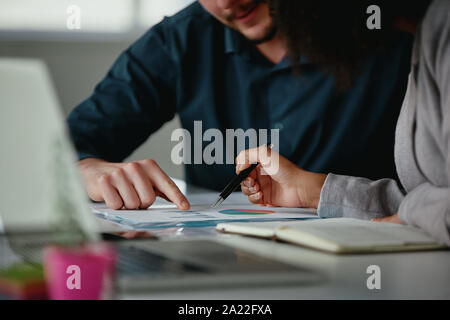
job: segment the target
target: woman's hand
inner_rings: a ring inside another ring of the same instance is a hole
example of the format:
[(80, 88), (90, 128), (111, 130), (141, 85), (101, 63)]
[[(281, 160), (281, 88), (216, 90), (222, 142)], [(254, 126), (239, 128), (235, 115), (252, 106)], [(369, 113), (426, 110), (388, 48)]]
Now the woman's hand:
[(247, 150), (241, 152), (236, 159), (236, 174), (247, 168), (253, 163), (260, 163), (251, 173), (248, 178), (241, 183), (241, 188), (243, 193), (248, 196), (249, 201), (255, 204), (270, 206), (317, 208), (319, 202), (321, 190), (326, 178), (326, 174), (322, 174), (314, 173), (303, 170), (265, 145), (261, 147)]
[(375, 218), (370, 221), (379, 222), (385, 222), (399, 224), (404, 224), (402, 220), (398, 217), (398, 213), (395, 213), (394, 215), (386, 217), (380, 218)]

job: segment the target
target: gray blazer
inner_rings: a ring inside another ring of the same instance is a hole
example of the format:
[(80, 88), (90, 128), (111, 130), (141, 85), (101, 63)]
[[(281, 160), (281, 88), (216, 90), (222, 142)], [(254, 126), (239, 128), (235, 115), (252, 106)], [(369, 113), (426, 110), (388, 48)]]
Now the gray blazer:
[(394, 180), (388, 179), (373, 181), (363, 178), (329, 174), (322, 189), (318, 210), (319, 217), (351, 217), (365, 219), (388, 216), (398, 212), (400, 219), (407, 224), (413, 225), (422, 229), (442, 243), (450, 245), (450, 0), (435, 0), (429, 8), (416, 37), (408, 87), (396, 129), (395, 158), (397, 170), (402, 186), (401, 188)]

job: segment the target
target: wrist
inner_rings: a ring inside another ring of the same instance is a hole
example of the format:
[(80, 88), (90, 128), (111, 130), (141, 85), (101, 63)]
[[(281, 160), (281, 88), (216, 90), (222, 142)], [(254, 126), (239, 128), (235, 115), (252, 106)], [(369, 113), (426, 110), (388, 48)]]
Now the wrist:
[(300, 182), (297, 188), (297, 193), (299, 198), (304, 207), (310, 208), (317, 209), (320, 201), (320, 197), (323, 186), (327, 177), (327, 174), (309, 172), (302, 170), (303, 171), (300, 177), (299, 182)]
[(319, 205), (321, 193), (327, 177), (327, 174), (315, 174), (316, 176), (317, 181), (316, 188), (312, 202), (312, 208), (317, 209)]
[(79, 161), (78, 162), (78, 166), (80, 170), (86, 170), (97, 164), (107, 162), (103, 160), (98, 158), (86, 158)]

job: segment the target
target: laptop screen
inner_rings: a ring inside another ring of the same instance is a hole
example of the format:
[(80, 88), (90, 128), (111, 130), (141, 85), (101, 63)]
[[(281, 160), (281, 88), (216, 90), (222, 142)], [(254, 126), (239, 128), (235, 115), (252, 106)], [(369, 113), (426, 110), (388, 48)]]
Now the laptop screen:
[(48, 73), (43, 63), (36, 60), (0, 58), (0, 147), (2, 151), (0, 170), (0, 213), (5, 232), (59, 230), (81, 234), (85, 238), (93, 239), (97, 237), (94, 223), (87, 206), (87, 200), (81, 184), (75, 164), (75, 155), (69, 142), (55, 93)]

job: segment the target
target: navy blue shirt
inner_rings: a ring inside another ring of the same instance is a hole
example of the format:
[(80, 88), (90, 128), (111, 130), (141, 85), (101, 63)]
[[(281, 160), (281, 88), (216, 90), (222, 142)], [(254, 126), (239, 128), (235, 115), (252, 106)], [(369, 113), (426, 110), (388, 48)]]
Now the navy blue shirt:
[[(393, 153), (395, 126), (405, 91), (409, 72), (412, 37), (399, 31), (395, 42), (385, 52), (367, 58), (362, 73), (350, 90), (340, 93), (336, 90), (333, 76), (322, 72), (305, 60), (300, 75), (293, 74), (291, 62), (286, 58), (277, 64), (271, 63), (249, 42), (239, 33), (221, 24), (198, 4), (194, 3), (174, 16), (167, 18), (152, 28), (120, 55), (105, 77), (96, 87), (92, 95), (72, 111), (68, 118), (70, 133), (80, 159), (94, 157), (112, 161), (122, 161), (154, 132), (178, 113), (183, 127), (190, 131), (193, 139), (194, 121), (202, 121), (203, 132), (210, 128), (218, 128), (225, 134), (226, 129), (280, 129), (280, 153), (304, 169), (316, 172), (361, 176), (375, 179), (396, 177)], [(191, 183), (220, 191), (234, 174), (234, 165), (216, 164), (185, 164), (186, 180)]]

